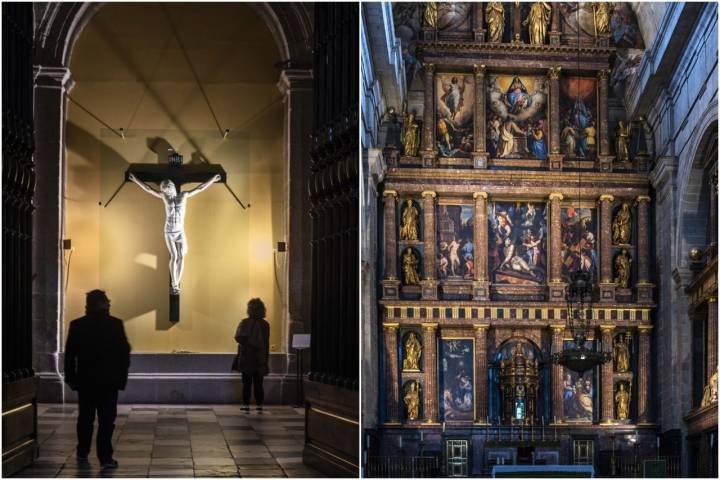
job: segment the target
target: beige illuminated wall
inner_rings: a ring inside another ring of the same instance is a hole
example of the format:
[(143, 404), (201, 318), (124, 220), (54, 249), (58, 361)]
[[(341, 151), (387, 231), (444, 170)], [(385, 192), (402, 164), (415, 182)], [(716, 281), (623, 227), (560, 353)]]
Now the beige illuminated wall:
[[(274, 351), (280, 351), (284, 321), (282, 292), (286, 291), (284, 253), (273, 254), (277, 242), (286, 240), (286, 170), (282, 156), (283, 114), (277, 83), (279, 72), (273, 65), (280, 60), (273, 38), (258, 15), (249, 6), (238, 4), (108, 4), (90, 21), (72, 52), (71, 71), (76, 84), (70, 96), (111, 127), (126, 130), (123, 140), (73, 103), (69, 103), (66, 136), (68, 145), (64, 199), (64, 237), (72, 240), (73, 251), (64, 253), (69, 264), (64, 309), (65, 331), (70, 320), (84, 314), (84, 293), (97, 287), (106, 290), (112, 302), (112, 314), (124, 320), (127, 334), (135, 352), (235, 352), (234, 332), (250, 298), (261, 297), (266, 303)], [(185, 226), (189, 247), (183, 274), (179, 324), (168, 322), (168, 255), (163, 236), (164, 209), (161, 200), (150, 196), (129, 182), (106, 209), (101, 206), (120, 184), (128, 164), (165, 162), (169, 145), (183, 155), (185, 163), (204, 160), (224, 166), (230, 186), (251, 209), (243, 210), (220, 183), (189, 200)], [(188, 55), (223, 129), (231, 129), (228, 138), (223, 140), (183, 51)]]

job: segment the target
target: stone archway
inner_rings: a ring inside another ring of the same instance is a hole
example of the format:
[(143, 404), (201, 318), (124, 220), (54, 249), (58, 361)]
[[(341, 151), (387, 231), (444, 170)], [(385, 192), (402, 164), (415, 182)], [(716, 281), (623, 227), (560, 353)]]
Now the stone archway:
[[(64, 274), (62, 245), (66, 157), (65, 126), (67, 115), (67, 94), (73, 87), (72, 73), (69, 68), (73, 48), (89, 21), (106, 4), (53, 2), (35, 5), (35, 49), (34, 64), (36, 168), (37, 178), (35, 206), (33, 256), (33, 363), (41, 380), (40, 401), (59, 401), (64, 398), (61, 370), (63, 295)], [(310, 208), (306, 189), (308, 174), (309, 146), (312, 112), (312, 8), (304, 4), (249, 3), (270, 30), (282, 59), (277, 86), (283, 96), (284, 111), (283, 126), (283, 150), (286, 178), (285, 197), (289, 208), (285, 219), (288, 235), (285, 304), (282, 344), (288, 346), (292, 332), (309, 331), (310, 304), (305, 299), (310, 298), (310, 284), (307, 279), (310, 268), (310, 254), (306, 252), (310, 237), (309, 222), (302, 221)], [(274, 362), (280, 371), (287, 373), (293, 356), (285, 354), (281, 360)]]

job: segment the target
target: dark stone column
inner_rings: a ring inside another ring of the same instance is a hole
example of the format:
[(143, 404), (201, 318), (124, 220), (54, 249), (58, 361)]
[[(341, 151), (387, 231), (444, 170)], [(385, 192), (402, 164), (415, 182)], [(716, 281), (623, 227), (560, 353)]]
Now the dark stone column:
[(555, 192), (550, 194), (549, 198), (550, 214), (550, 264), (550, 280), (548, 283), (549, 301), (564, 301), (564, 296), (565, 284), (562, 279), (561, 260), (561, 207), (560, 203), (563, 198), (561, 193)]
[(425, 423), (434, 424), (438, 422), (438, 397), (437, 374), (437, 323), (428, 323), (422, 325), (423, 329), (423, 366), (425, 383), (423, 394), (423, 399)]
[(649, 281), (649, 245), (648, 240), (649, 236), (648, 205), (650, 200), (649, 196), (642, 195), (637, 197), (637, 230), (638, 234), (637, 239), (637, 250), (636, 254), (637, 262), (637, 271), (636, 298), (639, 303), (652, 303), (653, 299), (653, 289), (654, 285)]
[(436, 245), (435, 208), (435, 201), (436, 193), (433, 191), (422, 191), (423, 205), (423, 211), (424, 227), (423, 231), (424, 251), (423, 259), (424, 271), (424, 278), (421, 282), (422, 294), (422, 299), (427, 300), (437, 300), (438, 296), (436, 273), (435, 249)]
[[(552, 364), (551, 369), (551, 383), (552, 389), (551, 397), (553, 421), (557, 422), (562, 422), (563, 416), (563, 409), (562, 366), (556, 364)], [(552, 353), (560, 352), (563, 348), (563, 338), (565, 330), (565, 325), (551, 325), (552, 331)]]
[(598, 72), (598, 81), (599, 103), (598, 107), (599, 127), (598, 125), (599, 141), (598, 163), (600, 171), (612, 171), (613, 157), (610, 152), (609, 143), (609, 128), (608, 123), (609, 119), (608, 110), (608, 79), (610, 71), (606, 69), (603, 69)]
[(477, 42), (484, 42), (484, 2), (475, 2), (473, 5), (473, 24), (474, 40)]
[(709, 262), (717, 256), (718, 240), (718, 229), (717, 225), (718, 221), (718, 201), (717, 170), (711, 175), (710, 184), (710, 196), (709, 215), (710, 219), (709, 232), (710, 241), (706, 251), (706, 261)]
[(474, 134), (475, 150), (473, 153), (473, 162), (474, 168), (487, 168), (486, 137), (486, 114), (485, 79), (486, 69), (485, 65), (474, 65), (475, 73), (475, 90), (474, 121)]
[(599, 286), (601, 303), (610, 303), (614, 301), (615, 295), (615, 285), (612, 278), (612, 205), (614, 197), (608, 194), (602, 194), (599, 199), (600, 207), (600, 280)]
[(653, 326), (648, 325), (638, 326), (639, 336), (639, 349), (638, 374), (638, 396), (637, 400), (638, 410), (638, 423), (649, 423), (649, 404), (648, 400), (649, 390), (650, 360), (650, 336)]
[(475, 200), (474, 217), (474, 256), (475, 278), (473, 285), (473, 300), (478, 300), (482, 301), (489, 300), (488, 260), (487, 259), (488, 243), (487, 222), (487, 192), (475, 192), (473, 196)]
[(475, 423), (483, 424), (487, 423), (488, 411), (488, 373), (487, 368), (488, 364), (487, 353), (487, 332), (490, 325), (484, 324), (474, 324), (475, 334), (475, 394), (476, 400)]
[(386, 390), (386, 423), (393, 424), (398, 424), (400, 419), (399, 412), (399, 391), (398, 356), (397, 351), (398, 347), (397, 338), (398, 323), (383, 323), (383, 330), (385, 345), (385, 368)]
[(562, 166), (563, 156), (560, 149), (560, 127), (559, 104), (560, 100), (559, 81), (561, 71), (561, 67), (552, 67), (548, 70), (550, 105), (550, 150), (548, 158), (549, 166), (550, 170), (561, 170)]
[[(614, 395), (613, 374), (613, 361), (605, 362), (601, 367), (601, 423), (614, 423), (614, 410), (613, 399)], [(602, 348), (605, 351), (612, 351), (612, 335), (615, 325), (600, 325)]]
[(717, 296), (712, 296), (708, 298), (707, 338), (707, 342), (706, 351), (708, 352), (707, 357), (707, 379), (717, 370), (718, 366), (717, 350), (718, 348), (718, 319)]
[(397, 275), (397, 239), (396, 216), (396, 206), (397, 192), (393, 190), (385, 190), (383, 193), (384, 202), (385, 262), (385, 277), (382, 282), (383, 290), (383, 298), (395, 299), (399, 297), (399, 290), (400, 282)]
[(435, 65), (427, 62), (424, 66), (424, 98), (423, 121), (422, 150), (421, 154), (423, 167), (434, 167), (437, 156), (435, 136), (434, 105), (434, 77)]

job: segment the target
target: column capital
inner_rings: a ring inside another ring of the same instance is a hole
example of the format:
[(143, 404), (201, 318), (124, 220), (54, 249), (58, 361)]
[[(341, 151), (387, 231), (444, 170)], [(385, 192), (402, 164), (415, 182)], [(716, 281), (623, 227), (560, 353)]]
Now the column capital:
[(550, 192), (549, 199), (550, 201), (559, 200), (563, 200), (564, 197), (562, 193), (556, 192), (552, 192), (551, 194)]
[(637, 328), (640, 333), (645, 333), (650, 331), (655, 327), (652, 325), (639, 325)]
[(564, 324), (556, 324), (554, 325), (550, 325), (550, 327), (553, 331), (555, 333), (562, 332), (566, 329), (566, 325)]
[(487, 193), (483, 191), (478, 191), (480, 192), (474, 192), (473, 194), (473, 198), (477, 200), (477, 199), (481, 197), (487, 200), (488, 196), (488, 194)]
[(433, 73), (435, 69), (435, 65), (432, 63), (423, 63), (423, 67), (424, 67), (426, 73)]
[(390, 196), (397, 197), (398, 195), (397, 191), (393, 190), (384, 190), (383, 195), (384, 196)]
[(312, 81), (313, 77), (311, 69), (283, 69), (280, 75), (277, 85), (278, 90), (284, 95), (296, 91), (312, 91)]
[(558, 66), (559, 67), (550, 67), (548, 70), (548, 78), (552, 80), (558, 80), (560, 76), (561, 70), (562, 68)]
[(57, 88), (64, 89), (67, 93), (72, 89), (75, 83), (69, 68), (65, 67), (58, 67), (50, 66), (36, 65), (33, 67), (34, 83), (37, 87)]
[(395, 330), (399, 328), (399, 323), (384, 323), (382, 324), (384, 329), (393, 330)]
[(488, 324), (474, 324), (473, 327), (476, 330), (486, 330), (490, 328), (490, 325)]
[(600, 325), (600, 327), (601, 331), (606, 332), (606, 331), (610, 332), (616, 328), (615, 325)]
[(428, 196), (434, 198), (436, 198), (437, 195), (435, 191), (425, 190), (427, 191), (422, 191), (421, 196), (424, 197)]
[(484, 76), (486, 72), (486, 66), (483, 64), (473, 64), (475, 75), (480, 76)]
[(610, 201), (610, 202), (614, 201), (614, 196), (610, 194), (602, 194), (601, 196), (600, 194), (599, 201), (601, 202), (606, 201)]
[(710, 303), (717, 303), (717, 296), (710, 296), (707, 298), (707, 302)]
[(610, 70), (608, 69), (602, 69), (598, 71), (597, 75), (599, 79), (608, 79), (610, 74)]
[(423, 329), (434, 330), (438, 327), (439, 324), (437, 323), (425, 323), (421, 324), (421, 326)]
[(649, 202), (651, 199), (651, 197), (646, 195), (641, 195), (636, 198), (636, 202), (640, 203), (641, 202)]

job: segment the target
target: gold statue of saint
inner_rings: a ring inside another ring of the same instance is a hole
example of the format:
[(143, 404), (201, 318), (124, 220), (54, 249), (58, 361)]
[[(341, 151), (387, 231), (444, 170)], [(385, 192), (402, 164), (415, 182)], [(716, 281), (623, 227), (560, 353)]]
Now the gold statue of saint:
[(405, 353), (403, 361), (403, 371), (415, 370), (419, 370), (419, 364), (422, 348), (418, 338), (415, 332), (410, 332), (407, 336), (404, 346), (405, 348)]
[(610, 19), (611, 7), (609, 2), (599, 2), (593, 5), (596, 34), (604, 34), (609, 32), (610, 28)]
[(622, 420), (627, 420), (629, 417), (630, 391), (625, 390), (625, 383), (619, 383), (619, 386), (614, 398), (615, 400), (616, 411), (616, 415), (617, 419)]
[(425, 6), (423, 18), (425, 27), (435, 30), (437, 29), (438, 11), (438, 6), (437, 2), (425, 2)]
[(616, 285), (622, 288), (628, 288), (630, 277), (630, 266), (632, 261), (628, 253), (627, 249), (622, 249), (621, 253), (616, 256), (615, 261), (615, 266), (616, 274), (615, 281)]
[(620, 373), (627, 372), (630, 368), (630, 353), (629, 349), (630, 345), (630, 339), (629, 334), (621, 335), (618, 336), (613, 348), (614, 352), (615, 371)]
[(630, 130), (630, 126), (623, 121), (619, 121), (618, 126), (616, 132), (616, 149), (617, 161), (621, 162), (625, 162), (629, 161), (629, 149), (628, 149)]
[(612, 225), (613, 235), (613, 244), (618, 245), (626, 245), (630, 243), (631, 237), (632, 220), (630, 206), (627, 202), (624, 202), (616, 215)]
[(703, 396), (700, 407), (705, 407), (714, 403), (718, 403), (717, 387), (718, 389), (718, 373), (717, 368), (708, 381), (707, 385), (704, 387)]
[(419, 213), (412, 200), (409, 197), (406, 201), (406, 205), (402, 214), (402, 224), (400, 228), (400, 240), (418, 240), (418, 225), (417, 225)]
[(528, 29), (530, 44), (535, 45), (540, 45), (544, 44), (548, 25), (550, 20), (551, 11), (551, 7), (548, 2), (534, 2), (528, 15), (523, 24), (528, 26)]
[(402, 260), (405, 283), (403, 284), (408, 285), (415, 285), (419, 284), (420, 280), (420, 276), (418, 272), (418, 266), (419, 262), (411, 248), (407, 248), (403, 256)]
[(406, 113), (404, 117), (404, 123), (402, 135), (402, 139), (404, 154), (406, 156), (414, 157), (417, 156), (419, 145), (419, 126), (416, 120), (414, 113)]
[(404, 402), (406, 407), (407, 415), (408, 420), (414, 420), (418, 419), (419, 415), (420, 400), (419, 395), (418, 385), (416, 381), (413, 381), (408, 384), (404, 397)]
[(488, 2), (485, 11), (486, 20), (488, 27), (488, 42), (497, 43), (501, 42), (503, 36), (505, 24), (504, 11), (504, 7), (502, 2)]

